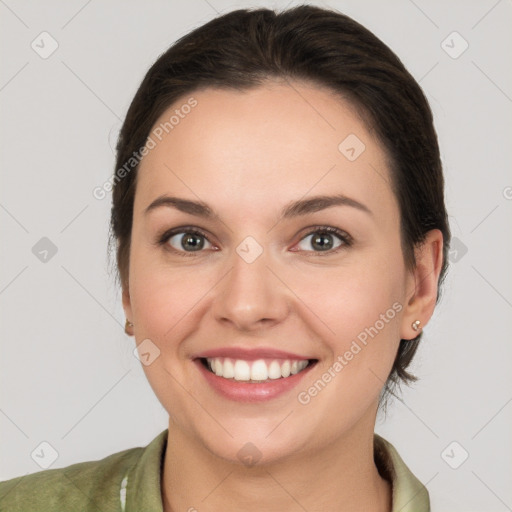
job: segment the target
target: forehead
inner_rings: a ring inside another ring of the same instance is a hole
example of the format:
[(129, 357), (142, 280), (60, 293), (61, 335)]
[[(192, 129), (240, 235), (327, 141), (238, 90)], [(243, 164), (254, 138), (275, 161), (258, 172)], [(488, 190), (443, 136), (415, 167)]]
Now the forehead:
[(328, 90), (302, 83), (284, 84), (269, 83), (248, 90), (202, 89), (177, 101), (162, 114), (150, 133), (154, 146), (143, 159), (139, 167), (135, 209), (141, 209), (161, 194), (169, 194), (221, 204), (228, 210), (230, 204), (233, 210), (243, 208), (254, 213), (304, 196), (337, 192), (363, 200), (382, 203), (383, 208), (393, 207), (394, 200), (389, 183), (389, 173), (385, 151), (350, 104)]

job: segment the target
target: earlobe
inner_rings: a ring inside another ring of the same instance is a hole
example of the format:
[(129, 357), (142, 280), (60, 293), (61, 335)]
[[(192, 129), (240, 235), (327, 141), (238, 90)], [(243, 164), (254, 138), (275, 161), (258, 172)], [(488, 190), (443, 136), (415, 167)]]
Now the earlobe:
[(443, 236), (441, 230), (435, 229), (427, 233), (424, 243), (415, 250), (416, 262), (415, 268), (411, 273), (411, 277), (408, 281), (409, 287), (406, 291), (408, 299), (402, 319), (401, 338), (410, 340), (417, 337), (422, 327), (426, 325), (433, 314), (437, 298), (439, 278), (443, 262)]
[(130, 336), (134, 334), (133, 329), (132, 316), (132, 312), (130, 295), (128, 286), (124, 285), (122, 293), (122, 301), (123, 307), (125, 314), (126, 319), (125, 326), (125, 333)]

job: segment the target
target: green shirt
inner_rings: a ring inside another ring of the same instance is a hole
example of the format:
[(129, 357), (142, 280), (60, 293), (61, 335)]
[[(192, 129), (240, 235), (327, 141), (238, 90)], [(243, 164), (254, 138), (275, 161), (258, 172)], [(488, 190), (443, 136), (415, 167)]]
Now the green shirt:
[[(84, 462), (57, 469), (50, 469), (0, 482), (0, 511), (9, 512), (163, 512), (160, 483), (167, 441), (168, 428), (145, 447), (139, 447), (126, 450), (113, 454), (101, 460)], [(407, 467), (392, 444), (375, 433), (374, 438), (374, 456), (376, 464), (382, 476), (392, 482), (392, 512), (430, 512), (429, 497), (428, 492)]]

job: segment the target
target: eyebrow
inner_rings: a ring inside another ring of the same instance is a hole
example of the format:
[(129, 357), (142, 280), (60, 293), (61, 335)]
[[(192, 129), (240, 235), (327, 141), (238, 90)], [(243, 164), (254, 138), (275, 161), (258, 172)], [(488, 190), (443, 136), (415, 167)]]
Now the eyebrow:
[[(280, 213), (280, 219), (288, 219), (320, 211), (330, 207), (339, 206), (347, 206), (352, 207), (373, 216), (373, 212), (364, 204), (356, 200), (341, 194), (335, 195), (320, 195), (305, 199), (294, 201), (285, 206)], [(196, 201), (164, 195), (154, 200), (144, 211), (144, 215), (160, 207), (167, 207), (174, 208), (185, 213), (209, 219), (220, 218), (218, 214), (207, 204), (201, 201)]]

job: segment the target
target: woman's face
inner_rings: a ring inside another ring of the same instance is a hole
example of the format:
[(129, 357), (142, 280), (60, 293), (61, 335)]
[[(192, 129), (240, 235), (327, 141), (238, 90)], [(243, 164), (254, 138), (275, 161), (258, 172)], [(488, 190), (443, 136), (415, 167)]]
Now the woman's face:
[[(170, 425), (218, 456), (235, 461), (248, 454), (267, 462), (320, 447), (357, 431), (373, 432), (379, 394), (391, 370), (401, 337), (413, 338), (404, 306), (414, 291), (414, 277), (406, 271), (401, 249), (398, 205), (390, 186), (390, 174), (383, 149), (351, 107), (326, 90), (303, 84), (268, 84), (244, 92), (208, 89), (197, 92), (170, 107), (155, 125), (137, 177), (129, 269), (129, 287), (122, 295), (127, 316), (134, 324), (135, 337), (142, 350), (143, 367), (152, 388), (170, 416)], [(300, 361), (314, 361), (302, 371), (282, 377), (306, 365)], [(205, 368), (206, 357), (211, 362), (218, 375)]]

